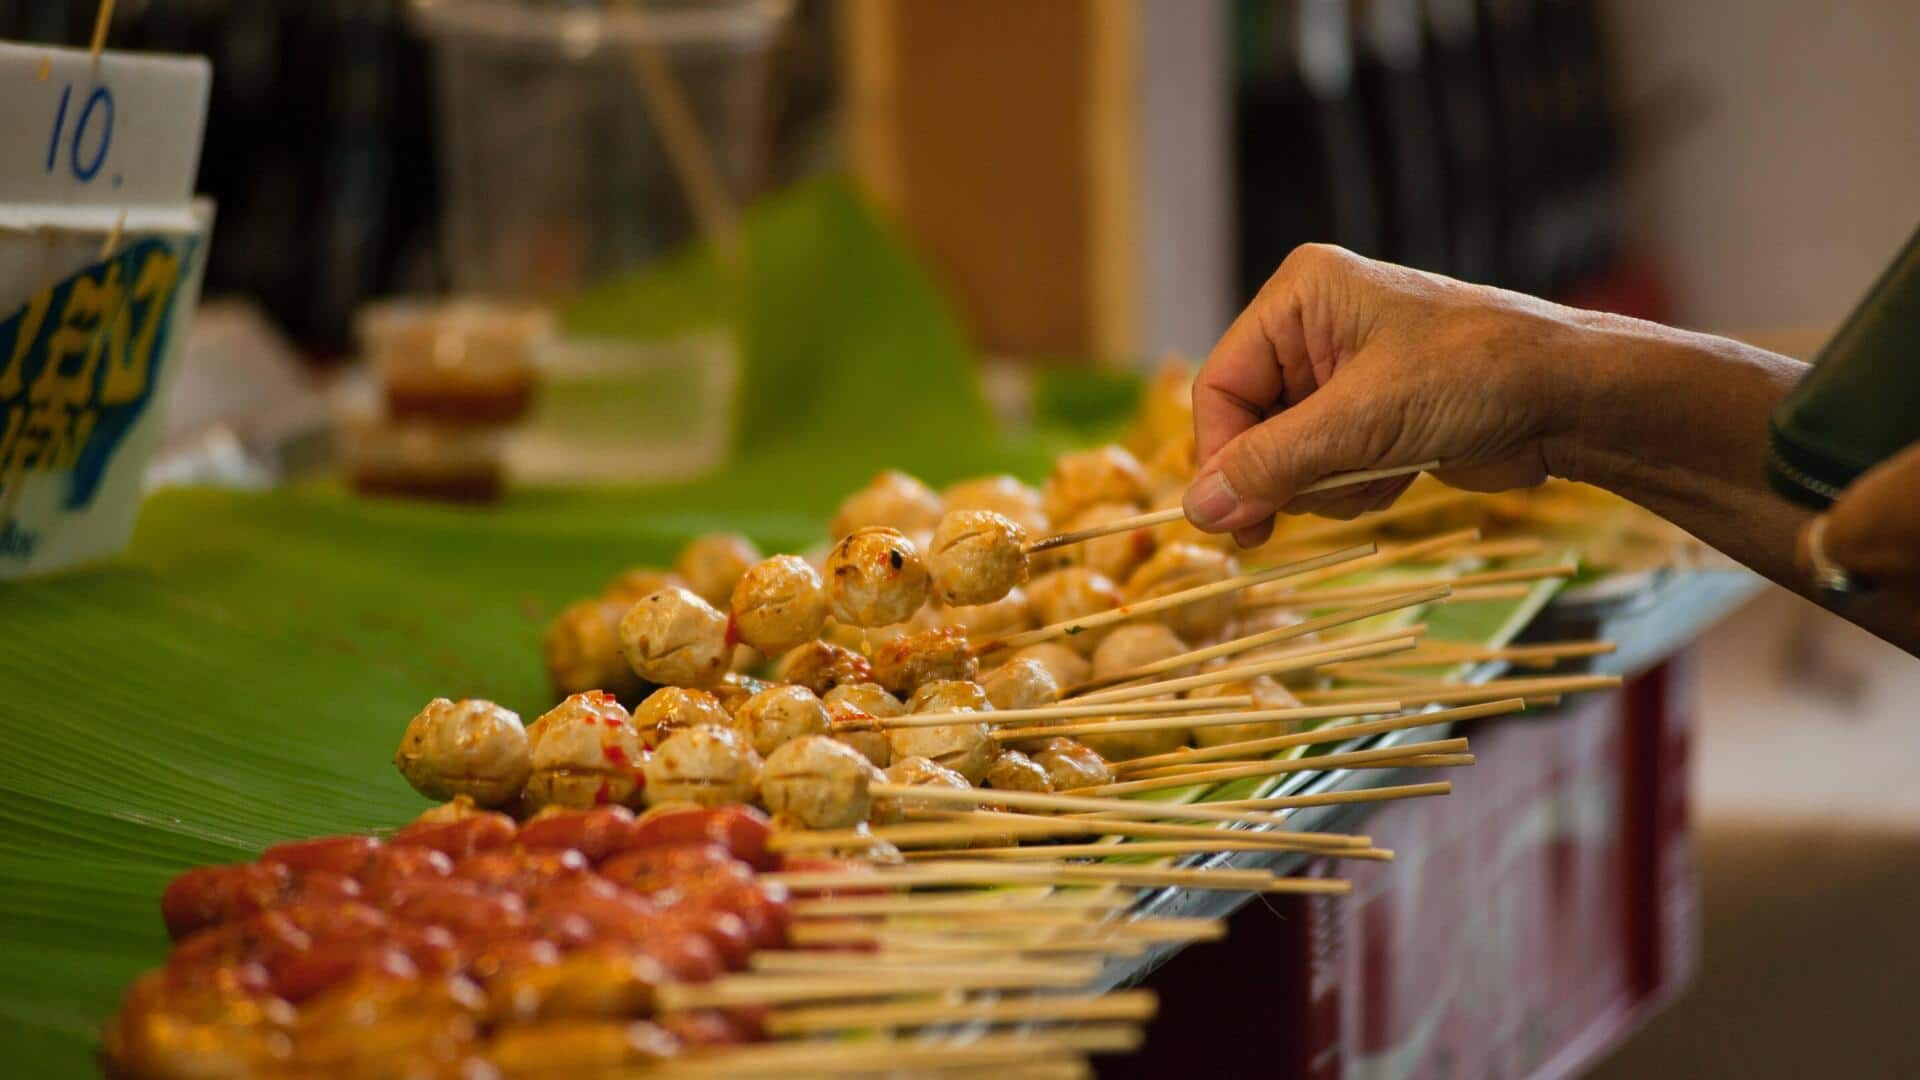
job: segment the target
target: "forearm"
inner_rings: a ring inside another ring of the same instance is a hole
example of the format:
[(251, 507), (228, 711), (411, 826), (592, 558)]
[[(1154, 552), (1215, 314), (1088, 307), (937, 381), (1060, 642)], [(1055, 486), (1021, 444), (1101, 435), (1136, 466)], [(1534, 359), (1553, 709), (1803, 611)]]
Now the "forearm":
[(1768, 417), (1806, 368), (1804, 364), (1726, 339), (1610, 316), (1575, 313), (1565, 316), (1569, 371), (1557, 434), (1546, 439), (1542, 449), (1551, 473), (1606, 488), (1668, 519), (1710, 545), (1777, 582), (1803, 592), (1807, 583), (1794, 566), (1795, 537), (1810, 514), (1770, 491), (1765, 470)]

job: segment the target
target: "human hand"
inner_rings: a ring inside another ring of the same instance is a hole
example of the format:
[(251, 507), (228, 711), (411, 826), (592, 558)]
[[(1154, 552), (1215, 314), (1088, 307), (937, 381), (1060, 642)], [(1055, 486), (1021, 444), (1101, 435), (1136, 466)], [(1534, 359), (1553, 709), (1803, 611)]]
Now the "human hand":
[[(1920, 634), (1920, 443), (1914, 444), (1862, 474), (1839, 495), (1827, 513), (1822, 547), (1828, 560), (1844, 571), (1877, 602), (1904, 619), (1906, 633)], [(1801, 530), (1795, 558), (1803, 572), (1813, 573), (1808, 540), (1809, 525)]]
[(1190, 519), (1208, 532), (1231, 531), (1244, 547), (1265, 542), (1278, 511), (1346, 518), (1389, 504), (1412, 482), (1401, 477), (1302, 497), (1299, 489), (1337, 473), (1441, 461), (1435, 475), (1454, 486), (1490, 491), (1535, 485), (1548, 475), (1541, 442), (1564, 426), (1563, 373), (1540, 361), (1564, 344), (1574, 312), (1530, 298), (1363, 258), (1339, 248), (1311, 244), (1295, 250), (1215, 346), (1195, 381), (1194, 396), (1198, 474), (1184, 501)]

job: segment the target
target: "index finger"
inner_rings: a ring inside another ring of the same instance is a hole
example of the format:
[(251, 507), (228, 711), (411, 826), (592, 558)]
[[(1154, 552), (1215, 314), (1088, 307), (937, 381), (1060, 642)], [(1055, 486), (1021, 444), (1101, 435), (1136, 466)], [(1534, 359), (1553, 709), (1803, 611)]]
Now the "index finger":
[(1204, 464), (1235, 436), (1266, 419), (1275, 405), (1285, 401), (1287, 367), (1305, 360), (1306, 350), (1297, 302), (1289, 295), (1271, 296), (1264, 289), (1227, 329), (1197, 374), (1193, 390), (1196, 464)]

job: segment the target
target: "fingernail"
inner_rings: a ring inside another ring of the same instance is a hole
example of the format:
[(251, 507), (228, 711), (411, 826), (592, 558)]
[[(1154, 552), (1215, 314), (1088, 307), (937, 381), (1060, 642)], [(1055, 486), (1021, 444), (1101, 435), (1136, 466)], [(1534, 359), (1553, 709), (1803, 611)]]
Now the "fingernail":
[(1189, 488), (1184, 499), (1184, 509), (1190, 520), (1200, 527), (1212, 527), (1227, 518), (1239, 505), (1239, 498), (1222, 474), (1216, 470), (1202, 475)]

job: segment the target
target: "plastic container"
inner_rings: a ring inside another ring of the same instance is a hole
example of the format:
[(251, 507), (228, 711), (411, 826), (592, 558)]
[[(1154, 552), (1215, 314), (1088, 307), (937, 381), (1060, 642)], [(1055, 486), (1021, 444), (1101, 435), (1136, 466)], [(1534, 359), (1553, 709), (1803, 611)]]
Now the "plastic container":
[(539, 3), (526, 0), (415, 0), (413, 11), (432, 48), (435, 61), (443, 182), (442, 247), (457, 292), (545, 299), (635, 268), (692, 240), (698, 232), (692, 203), (660, 136), (658, 95), (644, 92), (640, 64), (662, 62), (712, 161), (718, 185), (735, 206), (743, 204), (762, 172), (767, 142), (766, 106), (769, 49), (791, 6), (786, 0), (639, 0), (629, 3)]

